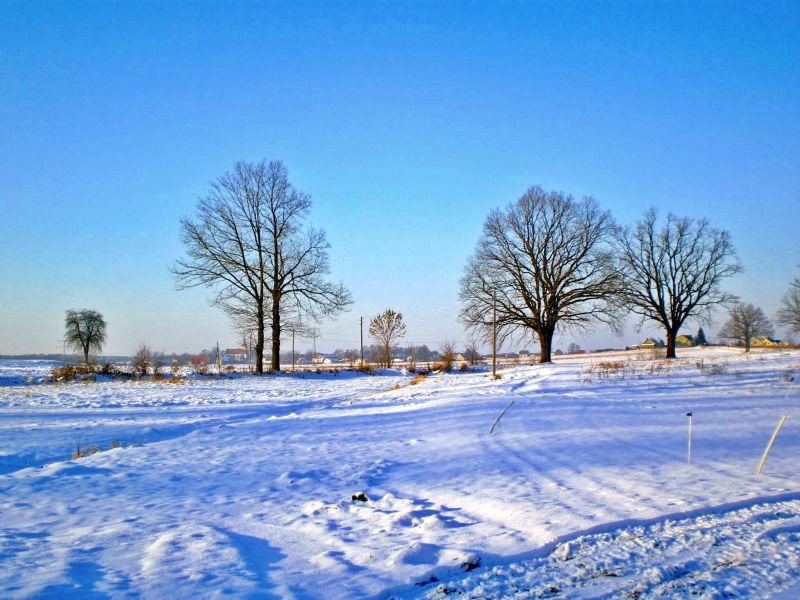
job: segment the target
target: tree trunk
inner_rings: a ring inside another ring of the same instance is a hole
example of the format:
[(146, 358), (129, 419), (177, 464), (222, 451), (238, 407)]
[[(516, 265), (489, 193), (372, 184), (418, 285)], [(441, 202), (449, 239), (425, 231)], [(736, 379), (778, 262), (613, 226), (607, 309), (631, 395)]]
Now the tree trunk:
[(84, 355), (85, 363), (88, 367), (89, 363), (89, 348), (88, 343), (84, 346), (83, 351), (84, 349)]
[(540, 356), (539, 363), (548, 363), (552, 362), (551, 354), (552, 352), (552, 341), (555, 329), (554, 327), (549, 327), (537, 332), (540, 345)]
[(275, 293), (274, 292), (272, 302), (272, 324), (271, 322), (272, 342), (271, 372), (280, 372), (280, 337), (281, 333), (280, 314), (280, 295)]
[(751, 344), (751, 337), (747, 335), (745, 337), (745, 351), (746, 353), (750, 352)]
[(259, 375), (263, 374), (264, 335), (264, 319), (263, 304), (260, 304), (257, 310), (257, 331), (255, 349), (255, 373)]
[(667, 341), (666, 356), (667, 359), (676, 359), (676, 336), (677, 332), (671, 329), (667, 329), (666, 333), (667, 337)]

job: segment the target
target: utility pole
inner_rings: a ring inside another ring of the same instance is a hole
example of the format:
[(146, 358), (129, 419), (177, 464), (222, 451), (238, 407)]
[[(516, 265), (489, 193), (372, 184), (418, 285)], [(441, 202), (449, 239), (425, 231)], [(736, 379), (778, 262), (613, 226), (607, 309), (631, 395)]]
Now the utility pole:
[(363, 331), (363, 315), (360, 319), (360, 364), (363, 368), (364, 362), (364, 354)]
[(493, 296), (493, 312), (492, 335), (492, 378), (496, 380), (496, 329), (497, 323), (496, 312), (496, 292)]

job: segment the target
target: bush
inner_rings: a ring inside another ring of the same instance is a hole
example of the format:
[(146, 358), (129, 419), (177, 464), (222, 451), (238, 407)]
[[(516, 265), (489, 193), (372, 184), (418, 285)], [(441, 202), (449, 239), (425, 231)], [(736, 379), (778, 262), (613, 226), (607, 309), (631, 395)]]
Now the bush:
[(456, 354), (455, 350), (454, 343), (449, 341), (447, 341), (442, 344), (440, 353), (442, 364), (442, 368), (446, 371), (452, 370), (455, 359)]
[(60, 366), (52, 367), (51, 374), (53, 382), (67, 381), (71, 381), (75, 379), (77, 375), (77, 368), (73, 365), (62, 365)]
[(459, 367), (459, 371), (463, 373), (463, 372), (467, 372), (469, 370), (469, 366), (467, 362), (463, 362)]
[(152, 352), (147, 344), (140, 344), (137, 349), (131, 363), (134, 373), (143, 376), (147, 375), (152, 358)]

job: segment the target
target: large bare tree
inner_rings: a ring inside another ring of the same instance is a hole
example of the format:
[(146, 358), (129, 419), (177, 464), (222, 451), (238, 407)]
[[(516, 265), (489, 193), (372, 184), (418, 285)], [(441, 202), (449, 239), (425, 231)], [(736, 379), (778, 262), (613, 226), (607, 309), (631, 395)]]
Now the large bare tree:
[(83, 353), (85, 365), (90, 365), (90, 352), (94, 350), (99, 352), (106, 340), (107, 325), (103, 317), (99, 312), (88, 309), (71, 309), (66, 311), (65, 328), (65, 344)]
[(387, 309), (371, 319), (368, 332), (370, 336), (375, 340), (379, 361), (380, 363), (388, 368), (391, 367), (393, 358), (393, 348), (396, 344), (406, 333), (406, 327), (401, 313), (397, 312), (390, 308)]
[(615, 325), (613, 299), (619, 288), (620, 279), (613, 267), (612, 254), (607, 242), (614, 226), (610, 213), (601, 210), (593, 198), (579, 200), (559, 192), (547, 192), (539, 187), (532, 187), (516, 202), (501, 210), (495, 210), (488, 216), (473, 256), (468, 261), (460, 284), (461, 318), (467, 327), (488, 339), (493, 329), (493, 317), (496, 309), (496, 324), (499, 340), (515, 333), (535, 333), (540, 343), (540, 363), (551, 362), (552, 341), (557, 327), (586, 328), (599, 318)]
[(800, 278), (795, 278), (781, 300), (781, 306), (776, 315), (776, 319), (779, 324), (786, 326), (791, 333), (800, 334)]
[(675, 358), (676, 336), (687, 319), (691, 317), (702, 320), (709, 316), (711, 307), (729, 302), (733, 297), (719, 289), (722, 280), (741, 271), (729, 233), (711, 227), (706, 219), (694, 220), (668, 214), (665, 222), (659, 227), (657, 209), (650, 209), (634, 227), (619, 228), (616, 233), (616, 240), (619, 250), (620, 266), (625, 282), (625, 300), (627, 308), (641, 317), (642, 322), (649, 320), (656, 321), (665, 328), (667, 340), (666, 358)]
[(188, 257), (177, 261), (172, 269), (179, 290), (204, 285), (215, 291), (211, 302), (226, 311), (239, 330), (255, 331), (255, 371), (262, 374), (265, 342), (265, 328), (269, 327), (272, 343), (271, 370), (280, 371), (280, 339), (285, 318), (294, 322), (304, 318), (316, 320), (338, 314), (352, 302), (349, 291), (340, 283), (329, 282), (328, 244), (324, 231), (305, 224), (311, 205), (310, 197), (294, 188), (289, 181), (286, 168), (281, 161), (261, 162), (255, 163), (240, 162), (211, 184), (208, 194), (199, 200), (195, 217), (181, 219), (182, 240)]
[(745, 346), (745, 352), (750, 352), (751, 343), (754, 338), (773, 336), (773, 329), (769, 320), (760, 308), (748, 303), (734, 302), (729, 313), (729, 317), (718, 334), (720, 338), (740, 343)]

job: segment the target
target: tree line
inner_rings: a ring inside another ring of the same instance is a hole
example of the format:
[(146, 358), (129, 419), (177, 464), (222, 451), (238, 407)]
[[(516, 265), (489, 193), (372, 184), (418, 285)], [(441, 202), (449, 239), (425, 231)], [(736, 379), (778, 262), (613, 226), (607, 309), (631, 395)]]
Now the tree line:
[[(662, 219), (653, 207), (631, 226), (620, 225), (591, 196), (578, 200), (569, 194), (532, 187), (508, 206), (490, 211), (473, 253), (468, 259), (459, 285), (460, 319), (470, 333), (482, 339), (534, 336), (539, 340), (539, 362), (551, 362), (554, 334), (561, 329), (587, 330), (600, 322), (619, 331), (626, 315), (637, 315), (640, 324), (655, 322), (665, 331), (667, 358), (674, 358), (677, 335), (687, 319), (707, 320), (714, 306), (732, 306), (730, 319), (720, 336), (747, 341), (771, 331), (759, 309), (739, 301), (721, 288), (724, 280), (742, 270), (729, 233), (711, 226), (707, 219), (694, 219), (668, 214)], [(185, 255), (170, 268), (178, 290), (202, 286), (212, 291), (210, 302), (224, 311), (243, 335), (254, 334), (255, 372), (263, 374), (267, 330), (271, 341), (270, 370), (280, 371), (282, 334), (289, 331), (301, 332), (322, 319), (336, 317), (352, 304), (352, 295), (343, 283), (331, 281), (326, 232), (309, 224), (311, 197), (292, 186), (283, 162), (262, 160), (256, 163), (241, 162), (210, 184), (207, 194), (199, 199), (193, 216), (181, 219), (180, 226)], [(91, 350), (99, 350), (106, 338), (106, 323), (98, 312), (85, 309), (67, 311), (65, 342), (81, 351), (88, 363)], [(369, 332), (380, 360), (390, 364), (393, 348), (406, 331), (401, 314), (389, 309), (371, 319)], [(795, 278), (783, 298), (775, 321), (800, 334), (800, 278)]]

